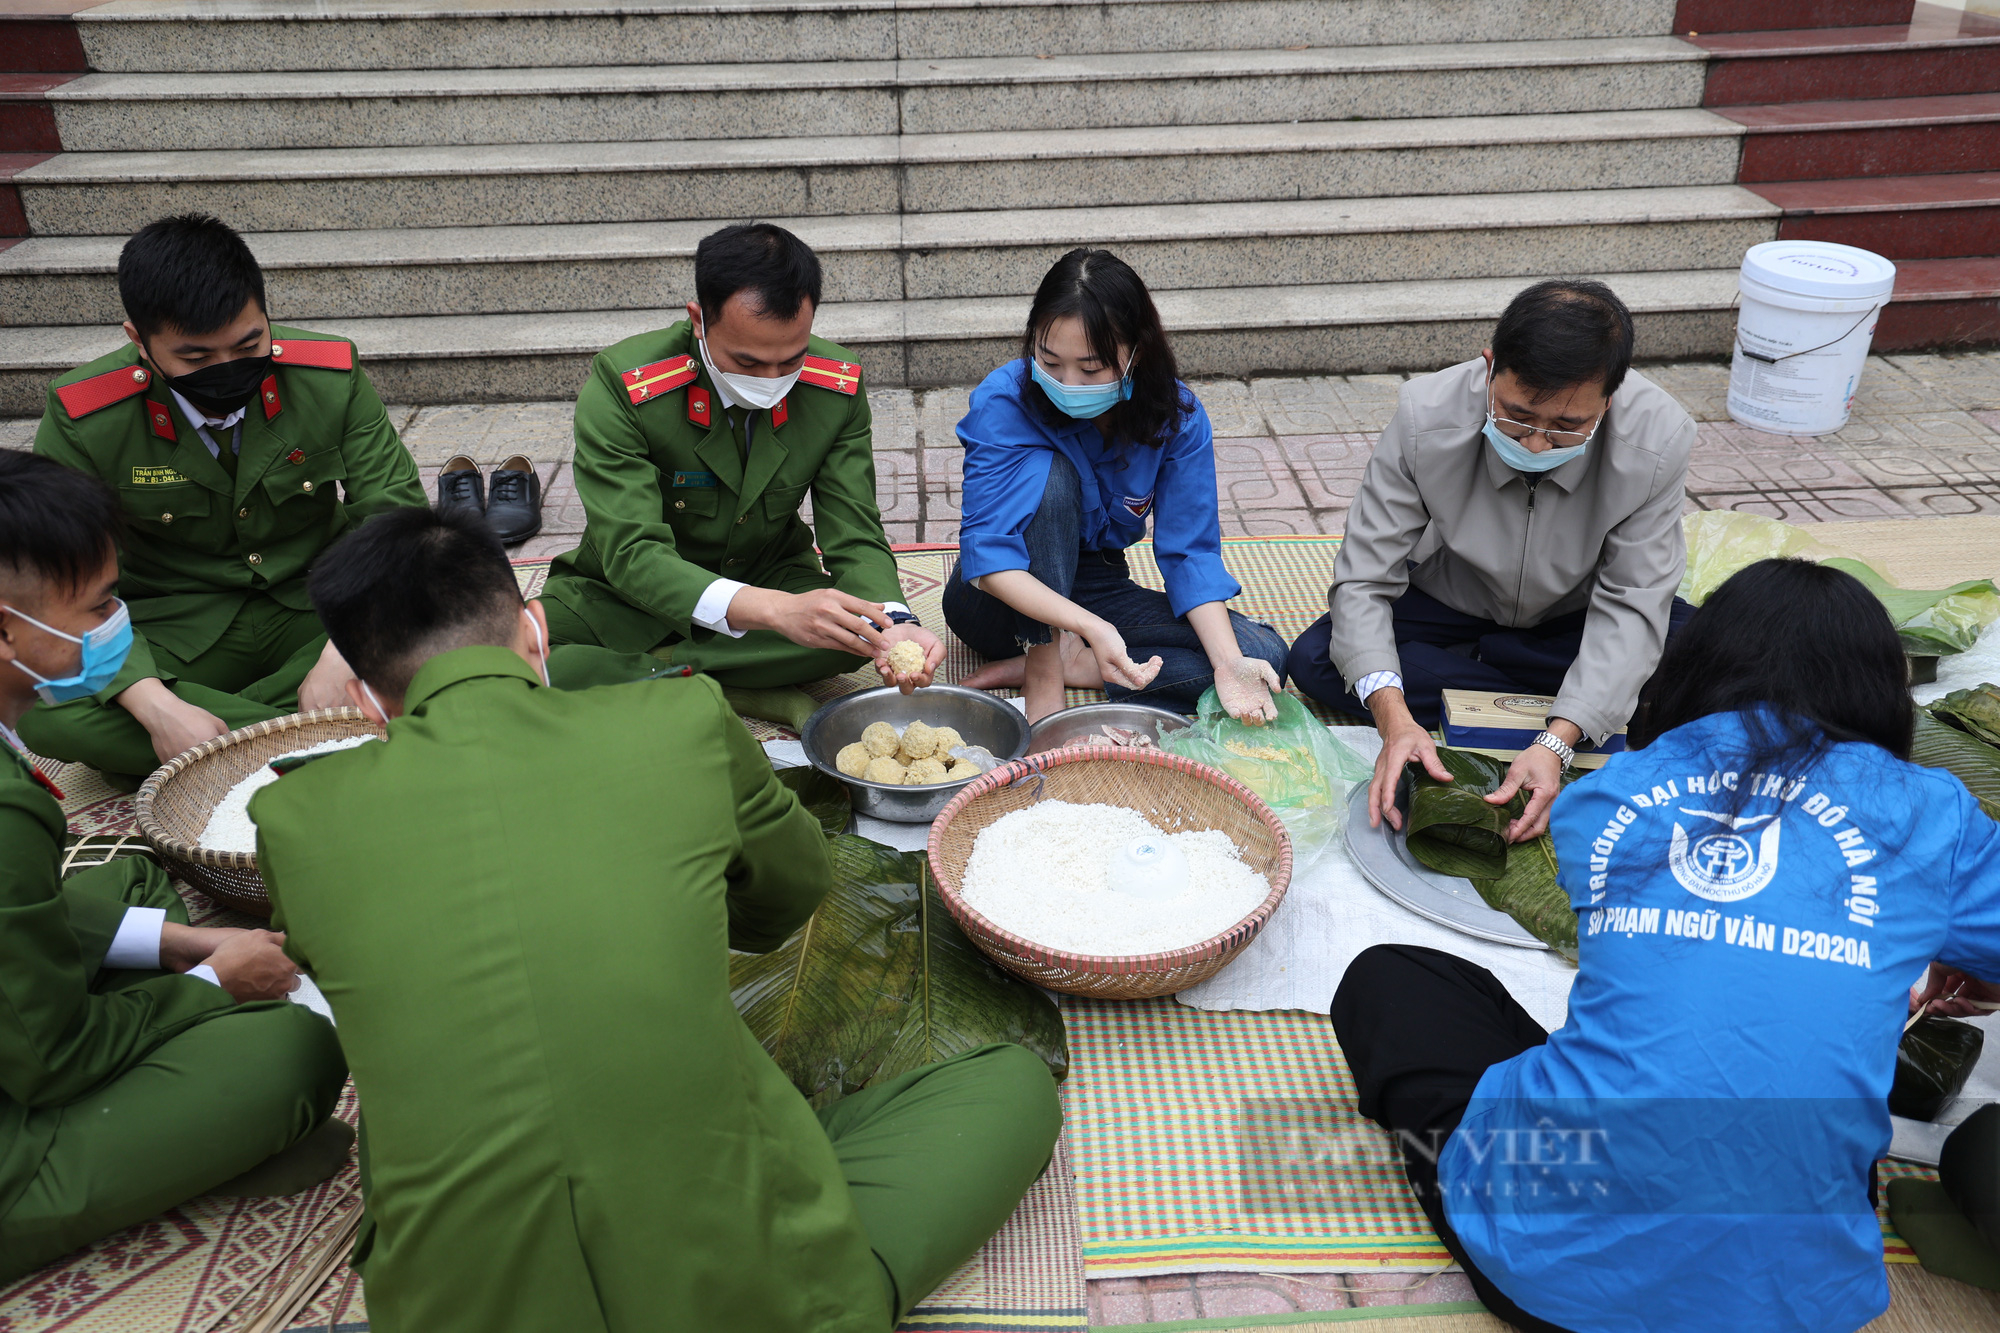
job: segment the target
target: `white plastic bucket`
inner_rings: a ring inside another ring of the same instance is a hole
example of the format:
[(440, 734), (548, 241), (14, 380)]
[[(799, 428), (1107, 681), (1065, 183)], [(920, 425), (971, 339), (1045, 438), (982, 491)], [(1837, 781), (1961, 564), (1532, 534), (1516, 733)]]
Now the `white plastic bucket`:
[(1880, 256), (1854, 247), (1816, 241), (1774, 241), (1753, 246), (1745, 255), (1739, 277), (1740, 311), (1726, 406), (1736, 422), (1763, 431), (1799, 435), (1823, 435), (1839, 430), (1846, 424), (1880, 311), (1894, 289), (1895, 265)]

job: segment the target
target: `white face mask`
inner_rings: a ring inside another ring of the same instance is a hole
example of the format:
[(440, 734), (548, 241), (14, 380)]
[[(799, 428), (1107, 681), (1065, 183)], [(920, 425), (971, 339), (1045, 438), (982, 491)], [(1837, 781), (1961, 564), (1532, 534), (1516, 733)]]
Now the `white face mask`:
[(741, 405), (762, 410), (773, 408), (788, 395), (798, 379), (803, 367), (781, 377), (767, 378), (721, 372), (712, 361), (704, 336), (697, 339), (701, 358), (713, 381), (724, 387), (728, 395)]

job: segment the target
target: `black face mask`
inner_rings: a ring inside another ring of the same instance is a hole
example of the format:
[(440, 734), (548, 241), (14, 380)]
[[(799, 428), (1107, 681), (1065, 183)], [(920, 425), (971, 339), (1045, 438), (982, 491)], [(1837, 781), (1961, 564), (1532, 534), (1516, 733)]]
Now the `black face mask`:
[(206, 414), (215, 417), (226, 416), (247, 404), (257, 392), (264, 379), (271, 374), (272, 358), (267, 355), (248, 357), (206, 366), (184, 375), (165, 378), (169, 386)]

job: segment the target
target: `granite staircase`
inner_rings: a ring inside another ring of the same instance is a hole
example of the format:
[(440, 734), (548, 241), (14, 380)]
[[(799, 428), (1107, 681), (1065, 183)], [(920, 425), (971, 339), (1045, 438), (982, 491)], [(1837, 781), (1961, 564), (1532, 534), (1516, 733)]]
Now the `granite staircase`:
[(246, 232), (267, 269), (274, 317), (355, 337), (385, 397), (410, 403), (569, 398), (598, 347), (679, 317), (697, 239), (723, 219), (773, 217), (820, 248), (828, 278), (820, 330), (856, 349), (877, 384), (970, 383), (1011, 353), (1032, 287), (1055, 256), (1084, 241), (1117, 248), (1153, 285), (1189, 375), (1426, 368), (1475, 351), (1505, 300), (1527, 280), (1559, 272), (1605, 275), (1634, 307), (1646, 357), (1717, 356), (1730, 350), (1735, 267), (1748, 244), (1794, 233), (1870, 245), (1913, 273), (1877, 345), (1936, 346), (2000, 338), (2000, 22), (1904, 0), (806, 0), (287, 0), (3, 0), (0, 72), (0, 416), (39, 413), (48, 377), (116, 344), (116, 252), (129, 231), (171, 210), (207, 209)]

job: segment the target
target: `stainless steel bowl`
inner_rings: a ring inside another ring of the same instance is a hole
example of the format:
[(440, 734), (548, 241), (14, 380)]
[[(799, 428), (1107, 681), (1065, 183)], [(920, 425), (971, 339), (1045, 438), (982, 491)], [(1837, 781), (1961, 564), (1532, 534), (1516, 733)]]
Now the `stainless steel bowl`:
[(1048, 715), (1032, 725), (1027, 753), (1032, 754), (1060, 748), (1073, 739), (1103, 734), (1101, 728), (1107, 725), (1143, 733), (1157, 742), (1163, 733), (1190, 726), (1189, 719), (1164, 708), (1132, 703), (1105, 702), (1073, 706)]
[(857, 813), (895, 822), (929, 824), (970, 780), (917, 786), (880, 784), (850, 777), (839, 772), (833, 760), (842, 747), (858, 741), (867, 725), (880, 721), (900, 729), (913, 721), (956, 728), (967, 744), (983, 746), (1003, 761), (1019, 758), (1027, 750), (1029, 729), (1024, 715), (1010, 702), (979, 690), (949, 685), (934, 685), (905, 696), (893, 687), (882, 687), (845, 695), (825, 705), (807, 720), (801, 735), (802, 748), (813, 766), (847, 784)]

